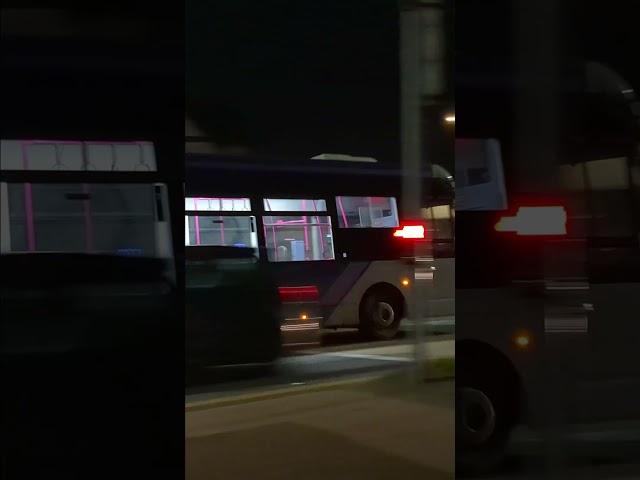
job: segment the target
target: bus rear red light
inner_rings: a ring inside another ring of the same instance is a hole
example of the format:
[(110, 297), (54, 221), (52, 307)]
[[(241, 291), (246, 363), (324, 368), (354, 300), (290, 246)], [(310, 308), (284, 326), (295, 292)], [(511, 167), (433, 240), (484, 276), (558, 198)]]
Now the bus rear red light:
[(567, 231), (566, 229), (567, 215), (563, 206), (530, 206), (528, 207), (519, 207), (515, 216), (506, 216), (501, 218), (495, 226), (495, 230), (499, 232), (513, 232), (521, 236), (552, 235), (566, 235)]
[(278, 287), (279, 294), (281, 301), (285, 303), (290, 302), (313, 302), (319, 300), (319, 292), (316, 286), (297, 286), (293, 287)]
[(407, 239), (425, 239), (425, 229), (424, 225), (417, 225), (405, 225), (401, 228), (394, 231), (393, 236), (395, 237)]

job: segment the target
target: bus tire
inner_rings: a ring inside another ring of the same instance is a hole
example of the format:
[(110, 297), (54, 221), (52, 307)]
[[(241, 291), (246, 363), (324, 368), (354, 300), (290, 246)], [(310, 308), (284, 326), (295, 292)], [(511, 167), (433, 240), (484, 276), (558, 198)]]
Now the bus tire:
[(371, 291), (366, 294), (361, 303), (360, 312), (360, 330), (367, 338), (371, 338), (379, 340), (390, 340), (396, 337), (398, 333), (403, 311), (403, 301), (402, 296), (399, 292), (395, 292), (392, 287), (388, 288), (378, 288)]
[(456, 397), (455, 401), (456, 411), (456, 472), (463, 475), (474, 475), (486, 473), (497, 469), (504, 460), (506, 447), (514, 422), (510, 413), (512, 401), (501, 386), (500, 372), (492, 371), (490, 375), (480, 367), (467, 364), (456, 370)]

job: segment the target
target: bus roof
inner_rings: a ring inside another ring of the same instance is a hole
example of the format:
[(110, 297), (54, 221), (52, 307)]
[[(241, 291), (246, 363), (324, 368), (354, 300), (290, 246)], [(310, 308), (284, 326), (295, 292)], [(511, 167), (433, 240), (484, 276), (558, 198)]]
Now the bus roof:
[[(298, 158), (292, 159), (288, 158), (244, 155), (240, 156), (236, 155), (193, 153), (186, 153), (187, 169), (197, 169), (203, 171), (209, 169), (231, 168), (241, 170), (264, 171), (299, 172), (310, 174), (316, 172), (328, 172), (343, 175), (353, 174), (366, 175), (398, 176), (402, 174), (401, 168), (397, 165), (372, 162), (349, 162), (342, 160), (327, 158), (320, 160), (316, 158)], [(426, 168), (423, 172), (424, 177), (433, 176)]]
[[(380, 195), (399, 195), (402, 184), (402, 171), (399, 166), (385, 165), (373, 163), (352, 163), (341, 161), (305, 159), (294, 161), (275, 158), (223, 155), (197, 154), (187, 154), (186, 165), (187, 194), (199, 195), (228, 193), (246, 195), (252, 192), (270, 194), (307, 194), (322, 195), (326, 194), (363, 195), (371, 196)], [(426, 183), (429, 197), (449, 197), (454, 194), (450, 179), (435, 177), (425, 169), (422, 176)]]

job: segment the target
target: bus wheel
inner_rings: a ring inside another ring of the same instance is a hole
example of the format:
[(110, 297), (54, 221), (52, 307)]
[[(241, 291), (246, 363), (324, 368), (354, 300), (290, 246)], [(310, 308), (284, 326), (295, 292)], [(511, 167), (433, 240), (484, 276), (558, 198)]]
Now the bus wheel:
[(402, 300), (399, 294), (395, 294), (390, 290), (381, 289), (367, 294), (362, 303), (360, 319), (362, 332), (366, 337), (384, 340), (388, 340), (392, 339), (397, 335), (402, 315)]
[(508, 411), (508, 398), (501, 394), (500, 385), (488, 379), (486, 374), (461, 372), (456, 382), (456, 471), (462, 474), (478, 474), (493, 470), (499, 466), (503, 459), (506, 445), (512, 425)]

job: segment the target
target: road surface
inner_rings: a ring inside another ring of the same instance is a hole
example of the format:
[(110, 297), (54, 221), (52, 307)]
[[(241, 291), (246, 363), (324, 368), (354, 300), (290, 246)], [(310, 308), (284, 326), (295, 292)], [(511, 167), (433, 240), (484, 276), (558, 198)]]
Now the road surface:
[[(220, 369), (209, 369), (197, 372), (190, 377), (186, 393), (186, 402), (204, 400), (225, 395), (232, 395), (240, 391), (251, 389), (292, 385), (344, 378), (351, 376), (391, 371), (395, 369), (406, 368), (413, 360), (414, 345), (410, 342), (406, 341), (362, 343), (321, 346), (281, 358), (270, 372), (243, 366)], [(426, 344), (428, 358), (453, 357), (455, 352), (454, 339), (449, 336), (433, 336)]]
[(310, 388), (296, 394), (250, 401), (234, 401), (223, 405), (187, 410), (185, 420), (186, 454), (186, 479), (201, 480), (258, 478), (267, 480), (288, 478), (352, 480), (453, 480), (454, 421), (453, 406), (453, 381), (421, 385), (420, 400), (396, 390), (382, 394), (363, 385), (342, 386), (323, 391), (314, 391)]
[(567, 440), (564, 444), (566, 455), (562, 456), (560, 465), (551, 466), (545, 452), (545, 444), (542, 436), (524, 427), (517, 428), (512, 437), (504, 465), (498, 472), (488, 475), (465, 477), (487, 480), (561, 480), (583, 479), (588, 480), (610, 479), (615, 480), (640, 480), (640, 425), (637, 421), (629, 423), (592, 426), (585, 426), (566, 436)]

